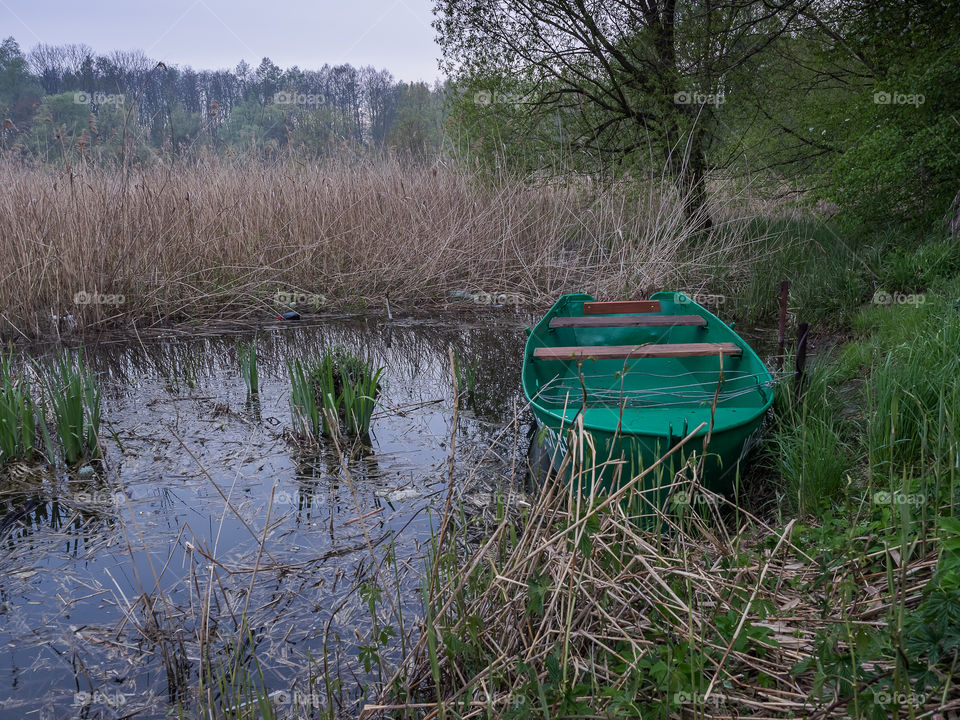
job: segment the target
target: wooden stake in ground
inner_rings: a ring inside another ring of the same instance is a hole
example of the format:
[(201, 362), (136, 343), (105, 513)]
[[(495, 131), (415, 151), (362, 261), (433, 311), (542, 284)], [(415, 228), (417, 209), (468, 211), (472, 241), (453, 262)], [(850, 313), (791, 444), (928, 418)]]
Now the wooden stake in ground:
[(780, 282), (779, 303), (778, 342), (777, 365), (777, 371), (782, 370), (785, 349), (786, 335), (786, 325), (789, 291), (789, 281), (784, 280)]

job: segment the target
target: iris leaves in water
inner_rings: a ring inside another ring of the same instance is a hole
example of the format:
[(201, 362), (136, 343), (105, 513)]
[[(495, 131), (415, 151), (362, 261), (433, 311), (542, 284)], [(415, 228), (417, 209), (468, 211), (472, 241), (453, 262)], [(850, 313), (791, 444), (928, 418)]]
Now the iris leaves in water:
[[(366, 437), (369, 433), (371, 420), (381, 383), (383, 368), (375, 369), (372, 363), (342, 348), (334, 348), (327, 351), (318, 359), (304, 365), (298, 360), (287, 364), (291, 385), (291, 411), (295, 434), (302, 436), (329, 436), (334, 432), (345, 431), (349, 436)], [(331, 427), (335, 418), (338, 427)]]
[(238, 344), (237, 349), (239, 363), (241, 375), (247, 388), (248, 395), (252, 397), (259, 394), (259, 383), (258, 360), (256, 345), (255, 340), (249, 344)]
[(31, 392), (31, 388), (27, 376), (14, 377), (13, 368), (13, 353), (12, 348), (7, 356), (0, 354), (0, 464), (15, 459), (31, 459), (36, 445), (36, 407)]
[[(44, 371), (44, 397), (53, 416), (56, 435), (61, 447), (64, 461), (69, 465), (74, 465), (82, 460), (98, 456), (98, 436), (101, 417), (101, 395), (99, 386), (94, 375), (85, 368), (79, 353), (74, 358), (68, 350), (53, 359)], [(54, 456), (48, 440), (48, 455)]]

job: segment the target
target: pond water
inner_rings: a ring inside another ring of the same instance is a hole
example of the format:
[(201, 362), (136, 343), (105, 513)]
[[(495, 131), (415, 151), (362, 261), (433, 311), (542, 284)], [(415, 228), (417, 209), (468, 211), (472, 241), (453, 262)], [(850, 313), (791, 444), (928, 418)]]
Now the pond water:
[[(523, 409), (519, 378), (525, 326), (531, 320), (509, 312), (459, 321), (345, 319), (275, 325), (249, 332), (90, 344), (83, 357), (100, 378), (104, 398), (103, 463), (93, 472), (51, 474), (19, 467), (6, 472), (0, 482), (0, 717), (163, 717), (188, 700), (177, 689), (196, 686), (201, 661), (225, 669), (243, 666), (282, 702), (299, 702), (298, 715), (309, 716), (308, 704), (334, 703), (354, 715), (370, 683), (378, 679), (376, 652), (370, 653), (370, 589), (378, 572), (388, 593), (372, 598), (379, 628), (389, 627), (382, 653), (395, 659), (415, 629), (424, 559), (446, 501), (454, 404), (448, 348), (477, 367), (476, 389), (462, 404), (456, 437), (454, 483), (466, 509), (488, 517), (498, 492), (511, 493), (523, 482), (530, 416)], [(336, 344), (368, 355), (387, 371), (369, 449), (339, 453), (330, 446), (306, 453), (291, 439), (286, 362), (310, 357)], [(249, 400), (238, 367), (236, 342), (257, 340), (261, 382), (259, 399)]]

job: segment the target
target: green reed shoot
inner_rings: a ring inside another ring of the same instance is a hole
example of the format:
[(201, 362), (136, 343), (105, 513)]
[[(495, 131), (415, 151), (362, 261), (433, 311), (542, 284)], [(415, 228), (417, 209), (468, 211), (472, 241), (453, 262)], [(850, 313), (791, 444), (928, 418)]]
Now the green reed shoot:
[(318, 405), (312, 374), (305, 371), (300, 360), (296, 360), (292, 363), (287, 362), (288, 374), (291, 386), (290, 397), (291, 414), (295, 435), (302, 437), (316, 437), (322, 434), (325, 423), (325, 418)]
[(24, 375), (15, 379), (12, 371), (13, 359), (12, 347), (8, 356), (0, 355), (0, 464), (11, 460), (20, 458), (30, 460), (33, 454), (36, 442), (36, 406), (32, 397), (29, 382)]
[(383, 369), (374, 370), (371, 366), (367, 365), (354, 381), (346, 376), (342, 376), (341, 411), (341, 418), (345, 422), (347, 433), (354, 436), (363, 437), (369, 435), (370, 424), (375, 406), (377, 394)]
[(363, 437), (368, 436), (384, 369), (375, 369), (370, 362), (342, 348), (333, 348), (305, 367), (298, 361), (288, 364), (291, 387), (291, 408), (295, 433), (302, 436), (331, 435), (342, 430), (350, 436)]
[(63, 459), (70, 466), (82, 460), (98, 455), (98, 438), (101, 416), (101, 395), (99, 386), (94, 375), (85, 368), (80, 353), (74, 357), (68, 350), (54, 359), (44, 372), (44, 395), (53, 415), (57, 439), (60, 443)]
[(259, 391), (259, 384), (258, 361), (256, 346), (256, 341), (246, 344), (239, 344), (237, 349), (241, 375), (247, 388), (247, 393), (251, 396), (258, 395)]
[(476, 362), (464, 362), (458, 353), (454, 353), (454, 366), (457, 384), (460, 391), (465, 397), (469, 398), (473, 396), (476, 387), (478, 374), (478, 366)]
[(273, 704), (256, 651), (255, 638), (244, 617), (238, 630), (236, 640), (228, 643), (223, 655), (218, 660), (208, 659), (201, 669), (201, 688), (215, 691), (207, 695), (201, 691), (200, 700), (201, 717), (219, 717), (225, 720), (273, 720), (280, 716)]

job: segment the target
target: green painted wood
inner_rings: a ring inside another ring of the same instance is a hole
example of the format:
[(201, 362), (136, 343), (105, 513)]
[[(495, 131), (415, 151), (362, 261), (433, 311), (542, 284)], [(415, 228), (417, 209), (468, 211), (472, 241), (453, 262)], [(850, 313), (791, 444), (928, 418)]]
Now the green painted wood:
[[(773, 399), (772, 377), (753, 349), (726, 324), (682, 293), (664, 292), (651, 296), (661, 307), (657, 316), (605, 316), (617, 324), (582, 322), (598, 318), (584, 313), (595, 300), (587, 294), (563, 295), (528, 335), (522, 370), (523, 389), (549, 450), (562, 459), (572, 423), (581, 421), (593, 440), (594, 480), (606, 488), (633, 478), (667, 452), (679, 439), (702, 423), (707, 425), (684, 447), (684, 453), (703, 456), (708, 427), (710, 431), (700, 482), (720, 494), (729, 491), (741, 460), (758, 437), (762, 420)], [(645, 487), (654, 502), (666, 501), (667, 491), (659, 489), (670, 483), (682, 460), (676, 455), (662, 469), (645, 478)], [(640, 317), (676, 318), (683, 322), (633, 323)]]
[(593, 316), (573, 317), (556, 317), (551, 320), (550, 328), (575, 327), (664, 327), (682, 325), (697, 326), (701, 327), (706, 326), (707, 320), (697, 315), (616, 315), (612, 316), (597, 315)]
[(613, 359), (699, 357), (726, 355), (736, 356), (742, 353), (741, 347), (731, 342), (722, 343), (685, 343), (651, 344), (637, 346), (627, 345), (565, 346), (557, 347), (542, 347), (534, 349), (534, 357), (543, 360), (582, 360), (591, 359), (596, 360)]

